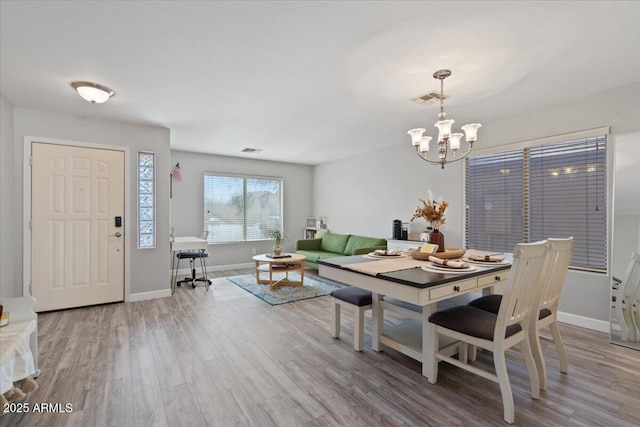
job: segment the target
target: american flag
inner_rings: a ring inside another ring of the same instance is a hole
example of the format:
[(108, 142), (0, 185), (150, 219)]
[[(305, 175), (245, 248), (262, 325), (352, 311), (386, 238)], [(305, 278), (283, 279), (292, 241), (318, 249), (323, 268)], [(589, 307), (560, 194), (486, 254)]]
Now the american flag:
[(179, 163), (176, 163), (175, 167), (172, 169), (171, 173), (171, 177), (177, 181), (180, 182), (182, 181), (181, 170), (180, 172), (180, 167)]

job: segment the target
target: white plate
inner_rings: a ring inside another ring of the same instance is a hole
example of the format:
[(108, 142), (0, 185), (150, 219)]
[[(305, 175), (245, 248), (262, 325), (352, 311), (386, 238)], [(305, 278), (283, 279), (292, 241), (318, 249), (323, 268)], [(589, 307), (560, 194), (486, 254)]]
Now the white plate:
[(422, 270), (430, 272), (448, 273), (453, 274), (457, 274), (466, 273), (478, 270), (478, 267), (471, 265), (466, 268), (454, 268), (438, 266), (432, 263), (431, 265), (426, 265), (421, 267)]
[(461, 259), (465, 262), (481, 265), (489, 266), (492, 265), (508, 265), (512, 263), (506, 259), (505, 259), (501, 261), (489, 261), (475, 260), (468, 258), (464, 257)]
[(389, 255), (384, 255), (378, 254), (374, 252), (367, 254), (372, 257), (379, 258), (387, 259), (392, 258), (399, 258), (407, 256), (403, 254)]

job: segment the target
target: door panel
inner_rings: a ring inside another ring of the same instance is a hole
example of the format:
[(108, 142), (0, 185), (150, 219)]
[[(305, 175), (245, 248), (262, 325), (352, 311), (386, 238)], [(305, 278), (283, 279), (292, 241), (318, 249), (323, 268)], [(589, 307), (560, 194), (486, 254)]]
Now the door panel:
[[(32, 262), (31, 266), (32, 294), (37, 300), (36, 311), (43, 311), (120, 301), (124, 301), (124, 245), (123, 228), (115, 228), (114, 217), (124, 215), (124, 152), (109, 150), (51, 144), (32, 143)], [(121, 233), (120, 237), (115, 236), (117, 230)]]

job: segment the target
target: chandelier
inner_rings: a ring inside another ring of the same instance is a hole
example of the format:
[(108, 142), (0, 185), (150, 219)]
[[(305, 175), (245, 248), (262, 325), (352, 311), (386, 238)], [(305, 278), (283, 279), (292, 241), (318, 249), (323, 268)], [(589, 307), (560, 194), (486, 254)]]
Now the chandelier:
[[(410, 135), (417, 154), (424, 160), (432, 164), (440, 164), (443, 170), (445, 164), (460, 160), (468, 156), (472, 149), (473, 145), (477, 138), (477, 131), (481, 124), (466, 124), (460, 128), (466, 133), (452, 133), (452, 126), (455, 120), (449, 119), (445, 119), (443, 84), (444, 80), (451, 75), (451, 71), (446, 69), (436, 71), (433, 75), (434, 78), (440, 80), (440, 112), (438, 116), (438, 120), (434, 126), (438, 128), (439, 132), (437, 141), (438, 145), (438, 160), (428, 158), (429, 150), (429, 143), (433, 138), (429, 136), (422, 136), (426, 129), (422, 128), (411, 129), (407, 133)], [(458, 150), (460, 149), (461, 139), (464, 135), (467, 146), (466, 152), (462, 155), (458, 156)]]

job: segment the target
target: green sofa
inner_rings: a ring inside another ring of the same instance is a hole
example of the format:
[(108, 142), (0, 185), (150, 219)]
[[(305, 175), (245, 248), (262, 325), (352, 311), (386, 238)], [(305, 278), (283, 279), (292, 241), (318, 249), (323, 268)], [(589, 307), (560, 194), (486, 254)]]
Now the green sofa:
[(378, 249), (387, 249), (387, 241), (384, 239), (374, 238), (345, 234), (325, 233), (322, 238), (297, 240), (296, 245), (296, 253), (306, 256), (306, 266), (317, 269), (318, 265), (316, 261), (320, 259), (365, 254)]

